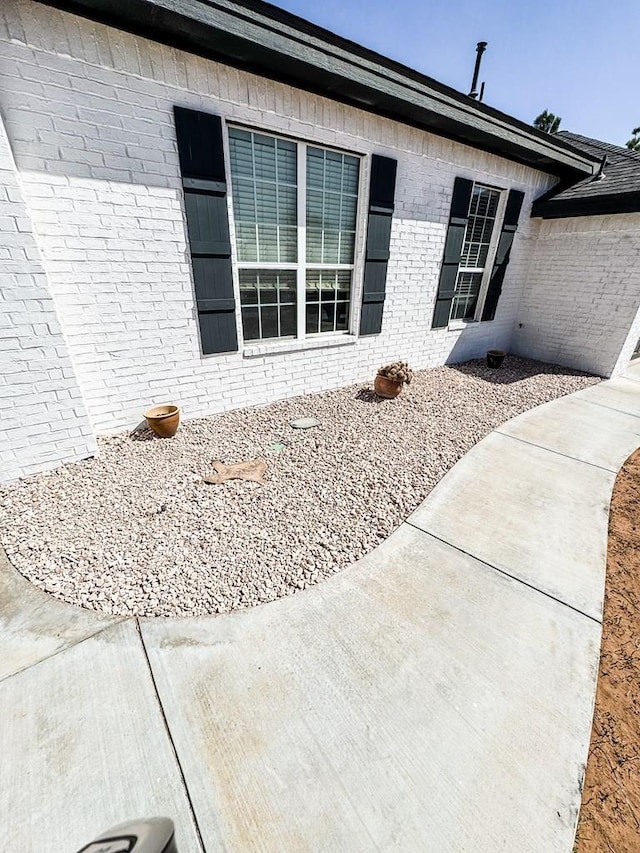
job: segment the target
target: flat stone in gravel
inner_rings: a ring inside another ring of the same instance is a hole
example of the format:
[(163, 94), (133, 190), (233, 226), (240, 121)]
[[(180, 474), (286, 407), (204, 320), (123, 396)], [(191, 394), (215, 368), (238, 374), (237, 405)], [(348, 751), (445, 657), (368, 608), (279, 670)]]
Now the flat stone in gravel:
[(320, 425), (320, 421), (316, 418), (310, 418), (301, 418), (290, 421), (290, 426), (295, 429), (307, 429), (315, 427)]
[[(377, 398), (370, 383), (183, 422), (174, 439), (156, 439), (149, 431), (100, 438), (100, 457), (64, 466), (0, 489), (0, 538), (13, 565), (40, 588), (65, 601), (110, 614), (182, 616), (210, 614), (248, 607), (296, 592), (348, 566), (378, 545), (418, 506), (444, 474), (463, 454), (495, 427), (529, 408), (600, 381), (596, 378), (555, 366), (509, 356), (501, 370), (490, 370), (480, 361), (419, 372), (396, 400)], [(236, 480), (219, 487), (208, 486), (202, 479), (216, 459), (228, 463), (264, 457), (276, 441), (285, 445), (281, 452), (270, 454), (266, 485)], [(289, 422), (303, 417), (319, 419), (323, 429), (295, 430)]]

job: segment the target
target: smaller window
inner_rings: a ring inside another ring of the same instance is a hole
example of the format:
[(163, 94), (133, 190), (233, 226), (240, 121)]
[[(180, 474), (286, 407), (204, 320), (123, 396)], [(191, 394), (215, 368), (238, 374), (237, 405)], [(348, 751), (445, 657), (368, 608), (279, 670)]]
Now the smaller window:
[(470, 202), (467, 223), (450, 316), (450, 320), (472, 320), (476, 318), (496, 250), (494, 244), (495, 224), (500, 211), (501, 194), (499, 190), (475, 183)]

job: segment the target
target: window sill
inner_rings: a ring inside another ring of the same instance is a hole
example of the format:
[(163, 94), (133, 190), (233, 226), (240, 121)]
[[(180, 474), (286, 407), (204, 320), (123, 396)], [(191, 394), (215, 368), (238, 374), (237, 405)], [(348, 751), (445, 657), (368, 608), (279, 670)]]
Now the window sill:
[(247, 345), (243, 347), (243, 358), (252, 358), (303, 351), (355, 345), (358, 339), (355, 335), (348, 334), (332, 335), (313, 337), (302, 340), (273, 341)]
[(447, 331), (459, 331), (463, 330), (469, 326), (473, 326), (478, 325), (480, 321), (473, 319), (475, 320), (454, 320), (449, 322), (447, 326)]

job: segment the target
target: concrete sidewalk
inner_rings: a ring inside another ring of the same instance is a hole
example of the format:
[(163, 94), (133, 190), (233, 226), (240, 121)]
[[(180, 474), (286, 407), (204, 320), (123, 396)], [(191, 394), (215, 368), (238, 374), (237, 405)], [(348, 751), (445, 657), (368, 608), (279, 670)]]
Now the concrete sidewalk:
[(218, 617), (178, 620), (114, 620), (72, 608), (41, 594), (6, 565), (2, 569), (1, 794), (4, 847), (27, 853), (72, 853), (107, 826), (135, 817), (165, 813), (176, 821), (179, 851), (385, 851), (567, 853), (572, 849), (589, 738), (598, 660), (605, 567), (608, 506), (617, 468), (640, 444), (640, 376), (631, 373), (518, 416), (482, 441), (451, 470), (417, 511), (376, 551), (332, 580), (270, 605)]

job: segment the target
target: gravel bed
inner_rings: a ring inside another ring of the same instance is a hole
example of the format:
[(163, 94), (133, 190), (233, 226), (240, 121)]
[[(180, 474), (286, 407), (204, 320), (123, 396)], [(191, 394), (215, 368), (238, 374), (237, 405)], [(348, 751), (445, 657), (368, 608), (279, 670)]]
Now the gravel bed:
[[(490, 370), (480, 361), (419, 372), (398, 398), (384, 402), (374, 395), (370, 383), (185, 422), (174, 439), (156, 439), (147, 432), (100, 438), (100, 457), (72, 464), (0, 488), (0, 539), (13, 565), (37, 586), (65, 601), (111, 614), (174, 616), (209, 614), (244, 608), (293, 593), (336, 573), (374, 548), (418, 506), (449, 468), (485, 434), (520, 412), (598, 381), (595, 377), (533, 361), (509, 357), (501, 370)], [(266, 486), (243, 480), (208, 486), (202, 479), (217, 458), (229, 463), (258, 457), (267, 460)], [(308, 416), (320, 419), (321, 426), (305, 430), (291, 429), (289, 420)]]

